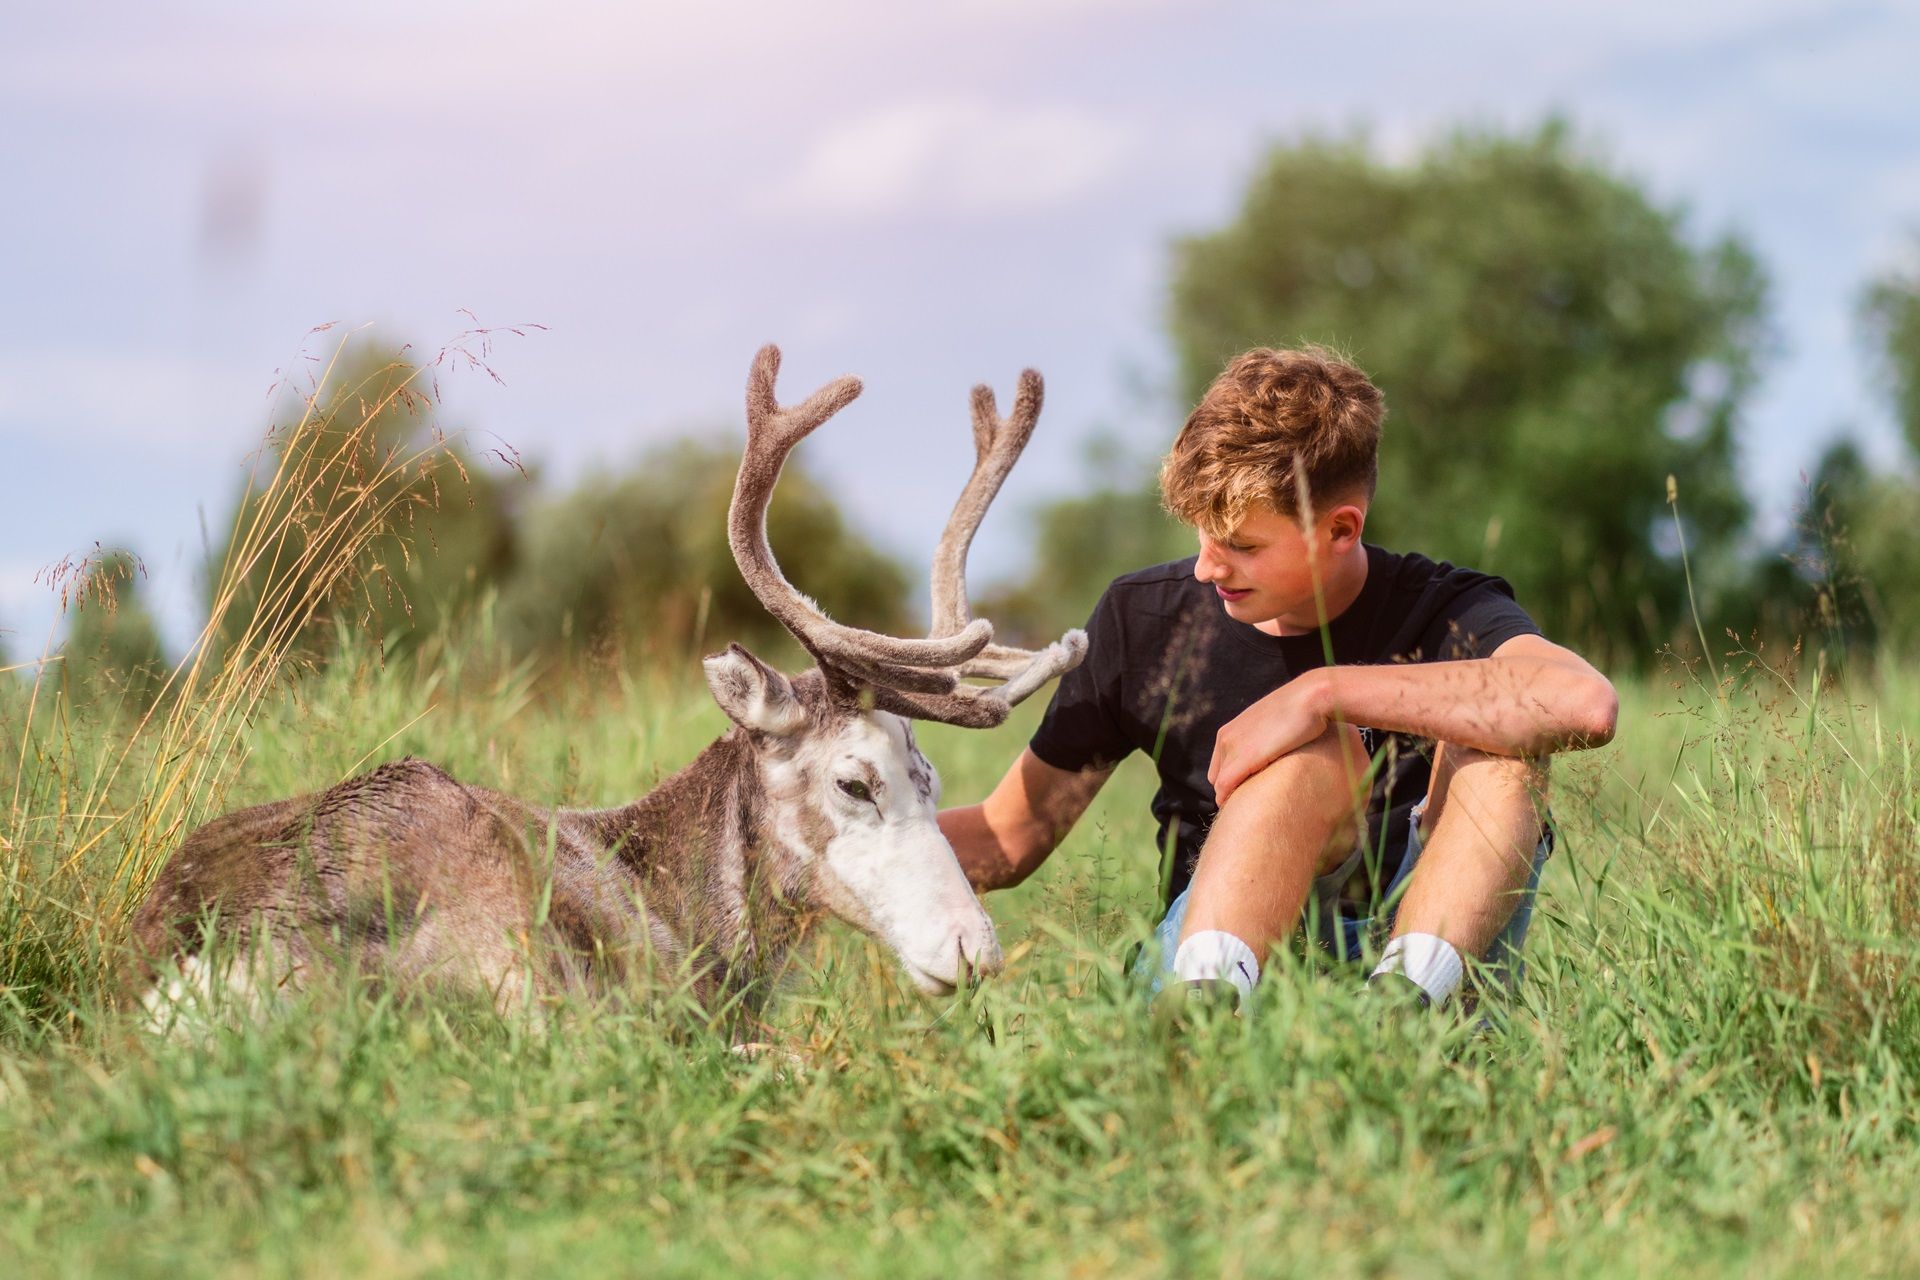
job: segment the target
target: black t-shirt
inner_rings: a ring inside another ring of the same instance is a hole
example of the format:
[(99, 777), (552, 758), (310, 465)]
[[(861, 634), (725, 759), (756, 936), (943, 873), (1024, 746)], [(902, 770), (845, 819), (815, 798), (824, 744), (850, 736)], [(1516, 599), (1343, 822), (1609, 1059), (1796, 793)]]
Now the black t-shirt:
[[(1184, 890), (1217, 807), (1207, 775), (1217, 731), (1256, 700), (1305, 671), (1324, 666), (1328, 644), (1337, 666), (1484, 658), (1509, 638), (1541, 633), (1502, 578), (1368, 545), (1368, 576), (1356, 601), (1319, 632), (1275, 637), (1227, 617), (1212, 585), (1194, 580), (1194, 557), (1124, 575), (1109, 585), (1087, 625), (1090, 647), (1083, 663), (1062, 678), (1030, 746), (1037, 758), (1064, 771), (1111, 767), (1137, 749), (1154, 758), (1161, 782), (1151, 808), (1160, 825), (1163, 902)], [(1362, 728), (1369, 750), (1386, 752), (1369, 805), (1369, 854), (1363, 891), (1387, 885), (1404, 853), (1411, 809), (1426, 793), (1432, 743)]]

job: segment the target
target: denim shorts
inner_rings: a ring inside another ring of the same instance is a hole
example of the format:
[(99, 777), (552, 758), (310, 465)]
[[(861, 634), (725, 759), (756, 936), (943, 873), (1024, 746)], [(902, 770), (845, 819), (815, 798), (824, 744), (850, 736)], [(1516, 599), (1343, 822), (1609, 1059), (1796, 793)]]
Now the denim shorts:
[[(1361, 960), (1365, 939), (1376, 923), (1376, 916), (1354, 914), (1350, 905), (1342, 904), (1342, 891), (1363, 862), (1366, 850), (1358, 846), (1340, 867), (1314, 880), (1310, 903), (1317, 942), (1335, 956), (1349, 962)], [(1480, 961), (1481, 966), (1500, 971), (1509, 987), (1522, 976), (1521, 948), (1529, 927), (1542, 872), (1555, 846), (1554, 833), (1550, 819), (1534, 852), (1530, 873), (1513, 914)], [(1170, 978), (1191, 891), (1190, 885), (1173, 900), (1155, 930), (1153, 943), (1141, 951), (1130, 969), (1136, 976), (1148, 977), (1154, 993)], [(1380, 900), (1385, 905), (1377, 920), (1390, 929), (1402, 893), (1423, 849), (1420, 829), (1424, 803), (1413, 811), (1404, 859)]]

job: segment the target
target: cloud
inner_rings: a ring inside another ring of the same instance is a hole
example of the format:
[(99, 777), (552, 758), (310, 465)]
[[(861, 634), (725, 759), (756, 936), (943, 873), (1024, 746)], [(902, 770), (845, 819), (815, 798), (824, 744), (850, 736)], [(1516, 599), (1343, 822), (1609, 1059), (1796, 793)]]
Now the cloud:
[(1060, 106), (1007, 107), (971, 99), (947, 98), (896, 105), (833, 127), (813, 144), (777, 197), (780, 208), (839, 218), (874, 219), (927, 214), (974, 217), (1035, 212), (1068, 204), (1090, 194), (1117, 173), (1130, 148), (1122, 123), (1090, 111)]

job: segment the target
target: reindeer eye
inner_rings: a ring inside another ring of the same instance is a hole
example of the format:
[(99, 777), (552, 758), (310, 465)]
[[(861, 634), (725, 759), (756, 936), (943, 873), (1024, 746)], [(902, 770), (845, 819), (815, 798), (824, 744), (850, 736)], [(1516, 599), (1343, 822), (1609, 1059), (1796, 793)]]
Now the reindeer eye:
[(842, 780), (837, 782), (838, 788), (844, 793), (855, 800), (863, 802), (872, 802), (872, 795), (870, 789), (864, 782), (856, 781)]

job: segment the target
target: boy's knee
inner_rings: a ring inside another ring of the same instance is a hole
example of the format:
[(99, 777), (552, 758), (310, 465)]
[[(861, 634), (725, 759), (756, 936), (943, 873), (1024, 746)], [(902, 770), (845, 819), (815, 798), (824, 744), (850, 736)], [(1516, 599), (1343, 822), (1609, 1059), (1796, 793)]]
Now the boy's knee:
[(1445, 742), (1441, 747), (1439, 768), (1429, 793), (1430, 802), (1422, 818), (1422, 832), (1432, 832), (1441, 812), (1459, 795), (1465, 793), (1467, 810), (1489, 816), (1507, 812), (1544, 822), (1549, 803), (1550, 757), (1524, 758), (1496, 754)]
[(1304, 754), (1338, 770), (1338, 776), (1350, 792), (1364, 781), (1370, 762), (1370, 757), (1359, 730), (1351, 725), (1335, 722), (1317, 739), (1292, 755)]
[(1340, 863), (1357, 837), (1370, 760), (1358, 731), (1350, 725), (1334, 724), (1320, 738), (1276, 760), (1240, 784), (1221, 811), (1251, 816), (1258, 822), (1284, 822), (1291, 825), (1308, 824), (1323, 830), (1326, 837), (1321, 863)]
[(1550, 756), (1527, 758), (1501, 755), (1447, 742), (1443, 749), (1452, 771), (1456, 776), (1465, 774), (1477, 780), (1484, 779), (1521, 788), (1544, 801), (1549, 786)]
[(1330, 812), (1350, 809), (1366, 780), (1369, 758), (1358, 731), (1349, 725), (1335, 723), (1317, 739), (1277, 759), (1244, 781), (1228, 801), (1229, 806), (1240, 805), (1244, 796), (1251, 806), (1282, 802), (1294, 807), (1304, 799), (1323, 799)]

